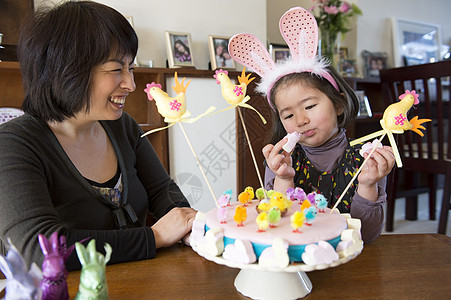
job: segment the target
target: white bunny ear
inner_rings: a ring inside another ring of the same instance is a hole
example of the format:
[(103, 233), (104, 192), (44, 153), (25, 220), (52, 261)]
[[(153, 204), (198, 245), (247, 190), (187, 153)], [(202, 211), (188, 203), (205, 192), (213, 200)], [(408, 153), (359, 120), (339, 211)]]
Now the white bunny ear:
[(317, 53), (318, 35), (318, 29), (315, 17), (308, 11), (301, 7), (294, 7), (286, 12), (281, 18), (279, 22), (279, 26), (281, 34), (286, 42), (294, 59), (297, 61), (304, 58), (314, 59)]
[(0, 271), (4, 274), (7, 279), (13, 278), (13, 274), (8, 263), (3, 256), (0, 255)]
[(241, 33), (233, 36), (229, 41), (229, 53), (233, 59), (243, 65), (248, 67), (254, 71), (262, 77), (269, 71), (273, 70), (275, 66), (274, 62), (271, 57), (266, 48), (254, 35), (247, 33)]

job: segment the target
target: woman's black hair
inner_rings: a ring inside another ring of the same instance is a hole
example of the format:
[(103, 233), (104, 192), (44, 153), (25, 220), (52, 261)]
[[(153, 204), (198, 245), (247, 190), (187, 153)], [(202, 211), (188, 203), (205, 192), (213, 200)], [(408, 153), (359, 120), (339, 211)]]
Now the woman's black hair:
[(44, 7), (38, 8), (34, 15), (25, 25), (20, 36), (18, 46), (18, 57), (22, 73), (25, 96), (22, 108), (25, 112), (45, 121), (55, 121), (60, 122), (76, 114), (85, 108), (88, 112), (90, 107), (89, 90), (89, 85), (93, 68), (111, 59), (121, 59), (128, 57), (135, 58), (138, 47), (138, 38), (130, 23), (118, 12), (112, 8), (99, 3), (88, 1), (69, 1), (52, 8)]
[(276, 109), (271, 112), (273, 126), (267, 137), (267, 143), (275, 144), (287, 134), (280, 119), (275, 102), (275, 96), (279, 88), (283, 88), (289, 85), (296, 84), (303, 84), (309, 87), (317, 89), (326, 95), (332, 102), (336, 106), (342, 108), (343, 112), (342, 114), (338, 116), (338, 128), (344, 128), (357, 116), (359, 109), (359, 102), (355, 93), (342, 77), (337, 73), (333, 67), (327, 67), (327, 70), (334, 79), (339, 87), (339, 92), (324, 78), (308, 72), (287, 74), (276, 81), (270, 92), (271, 105)]

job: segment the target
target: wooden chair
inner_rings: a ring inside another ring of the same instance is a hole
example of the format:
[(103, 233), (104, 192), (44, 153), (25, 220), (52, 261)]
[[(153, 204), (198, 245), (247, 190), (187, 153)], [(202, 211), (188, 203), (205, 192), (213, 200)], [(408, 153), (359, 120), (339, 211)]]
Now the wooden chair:
[[(386, 105), (397, 102), (399, 96), (407, 90), (415, 90), (419, 95), (420, 104), (409, 111), (409, 120), (416, 115), (420, 118), (432, 119), (432, 122), (424, 123), (424, 138), (409, 130), (401, 135), (396, 135), (398, 142), (398, 147), (403, 163), (402, 169), (395, 168), (391, 174), (387, 186), (387, 204), (386, 231), (393, 231), (393, 226), (395, 199), (399, 197), (406, 197), (406, 216), (413, 213), (414, 217), (409, 217), (416, 220), (417, 194), (426, 191), (414, 182), (415, 176), (426, 175), (428, 184), (426, 189), (429, 193), (429, 205), (430, 219), (435, 220), (435, 203), (438, 174), (444, 175), (443, 196), (439, 220), (438, 233), (445, 234), (449, 209), (451, 208), (450, 198), (451, 190), (451, 149), (448, 144), (451, 139), (451, 126), (449, 119), (451, 112), (450, 100), (451, 96), (450, 84), (451, 68), (451, 60), (433, 63), (382, 70), (380, 76)], [(404, 191), (398, 187), (399, 175), (402, 171), (404, 175)]]

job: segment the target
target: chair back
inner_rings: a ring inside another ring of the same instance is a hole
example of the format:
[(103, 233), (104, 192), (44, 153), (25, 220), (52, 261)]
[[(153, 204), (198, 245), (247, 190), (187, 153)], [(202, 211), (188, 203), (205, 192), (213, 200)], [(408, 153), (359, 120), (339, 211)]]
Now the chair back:
[(0, 124), (4, 123), (10, 120), (20, 116), (24, 114), (25, 113), (21, 110), (16, 108), (5, 107), (1, 107), (0, 110)]
[(385, 106), (398, 102), (398, 98), (407, 90), (415, 90), (419, 96), (420, 103), (409, 111), (408, 116), (409, 120), (416, 116), (420, 119), (431, 119), (433, 122), (423, 123), (424, 128), (424, 138), (412, 131), (408, 131), (401, 135), (397, 135), (399, 151), (403, 162), (403, 167), (407, 170), (439, 174), (445, 174), (451, 166), (451, 151), (449, 144), (451, 137), (451, 125), (449, 121), (451, 110), (450, 102), (451, 94), (450, 86), (451, 66), (451, 60), (433, 63), (381, 70), (380, 75), (384, 96)]

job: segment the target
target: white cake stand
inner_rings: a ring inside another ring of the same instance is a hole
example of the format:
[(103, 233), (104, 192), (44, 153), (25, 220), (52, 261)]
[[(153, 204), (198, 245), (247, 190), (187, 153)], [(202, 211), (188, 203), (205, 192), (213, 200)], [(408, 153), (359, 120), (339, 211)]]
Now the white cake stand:
[(282, 269), (265, 267), (260, 266), (256, 263), (252, 264), (242, 264), (233, 262), (226, 260), (221, 256), (213, 256), (195, 246), (192, 246), (193, 250), (206, 259), (222, 265), (234, 268), (240, 268), (241, 270), (236, 277), (234, 283), (237, 290), (242, 294), (253, 299), (265, 299), (269, 300), (276, 299), (296, 299), (305, 297), (310, 293), (313, 287), (311, 282), (306, 273), (307, 271), (321, 270), (337, 266), (346, 263), (359, 255), (363, 248), (363, 241), (356, 249), (355, 252), (330, 264), (320, 264), (311, 266), (303, 263), (292, 265)]

